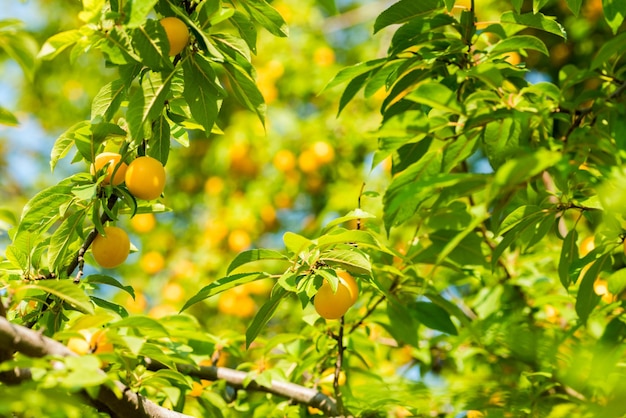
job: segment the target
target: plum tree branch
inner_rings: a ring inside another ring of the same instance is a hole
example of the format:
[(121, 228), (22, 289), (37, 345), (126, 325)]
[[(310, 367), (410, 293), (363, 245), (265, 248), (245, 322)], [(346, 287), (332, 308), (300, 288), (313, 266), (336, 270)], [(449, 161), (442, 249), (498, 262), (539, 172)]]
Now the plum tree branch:
[[(101, 411), (111, 413), (115, 416), (120, 417), (155, 418), (184, 418), (189, 416), (164, 408), (154, 403), (143, 396), (134, 392), (129, 388), (120, 382), (116, 380), (114, 390), (105, 385), (101, 385), (96, 398), (92, 398), (83, 391), (83, 396), (95, 407)], [(23, 326), (13, 324), (5, 318), (0, 318), (0, 349), (17, 351), (27, 356), (38, 358), (46, 356), (58, 356), (62, 357), (77, 356), (71, 350), (61, 343)], [(9, 383), (14, 383), (29, 377), (31, 372), (20, 369), (1, 375), (0, 379)], [(115, 393), (121, 393), (121, 398)]]
[[(295, 402), (319, 409), (329, 416), (339, 416), (339, 411), (337, 403), (333, 398), (322, 393), (312, 388), (308, 388), (294, 383), (275, 380), (274, 379), (269, 387), (261, 385), (253, 380), (247, 383), (245, 382), (249, 377), (247, 372), (216, 366), (200, 366), (185, 364), (177, 364), (177, 370), (182, 373), (194, 377), (212, 381), (223, 380), (235, 389), (242, 389), (250, 391), (259, 391), (269, 393), (286, 398), (290, 399)], [(148, 369), (152, 371), (167, 369), (167, 366), (151, 359), (146, 359)]]
[[(178, 371), (189, 376), (210, 380), (223, 380), (236, 389), (267, 392), (290, 399), (299, 403), (321, 409), (327, 416), (339, 416), (337, 402), (332, 398), (314, 389), (288, 382), (273, 381), (270, 387), (263, 386), (254, 381), (245, 384), (248, 377), (246, 372), (220, 367), (177, 364)], [(188, 416), (164, 408), (137, 394), (120, 382), (115, 382), (117, 390), (123, 395), (119, 399), (114, 391), (102, 384), (96, 399), (90, 398), (85, 391), (82, 396), (101, 412), (105, 408), (113, 412), (116, 417), (181, 418)], [(15, 350), (29, 357), (59, 356), (64, 357), (77, 355), (63, 344), (26, 327), (11, 323), (5, 318), (0, 318), (0, 352), (9, 353)], [(30, 371), (26, 369), (16, 369), (0, 374), (0, 381), (11, 385), (30, 378)], [(146, 359), (149, 369), (153, 371), (168, 368), (160, 363)], [(10, 360), (11, 355), (0, 358), (0, 361)]]

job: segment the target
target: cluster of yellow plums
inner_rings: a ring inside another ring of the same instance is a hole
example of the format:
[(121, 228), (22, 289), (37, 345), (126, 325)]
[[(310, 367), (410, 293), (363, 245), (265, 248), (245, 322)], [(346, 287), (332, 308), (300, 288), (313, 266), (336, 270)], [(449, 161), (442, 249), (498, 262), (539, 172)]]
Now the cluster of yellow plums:
[[(136, 158), (129, 165), (124, 162), (121, 155), (113, 152), (103, 152), (96, 156), (91, 167), (92, 175), (103, 174), (102, 184), (117, 186), (124, 183), (131, 194), (138, 199), (151, 200), (158, 198), (163, 192), (165, 185), (165, 170), (160, 161), (149, 156), (141, 156)], [(124, 262), (130, 253), (130, 240), (127, 233), (121, 228), (114, 226), (104, 226), (104, 235), (98, 234), (92, 244), (92, 253), (97, 263), (104, 268), (114, 268)]]

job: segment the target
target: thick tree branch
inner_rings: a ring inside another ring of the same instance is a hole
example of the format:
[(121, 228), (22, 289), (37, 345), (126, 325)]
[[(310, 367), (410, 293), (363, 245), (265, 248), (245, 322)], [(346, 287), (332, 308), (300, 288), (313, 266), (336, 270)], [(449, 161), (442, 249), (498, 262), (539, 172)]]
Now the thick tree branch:
[[(273, 381), (269, 388), (252, 381), (247, 384), (244, 383), (249, 375), (245, 372), (226, 368), (211, 366), (200, 366), (181, 364), (176, 367), (181, 373), (195, 377), (214, 381), (223, 380), (236, 389), (241, 389), (266, 392), (290, 399), (299, 403), (321, 409), (327, 416), (339, 416), (336, 400), (312, 388), (308, 388), (289, 382)], [(145, 417), (182, 418), (188, 416), (164, 408), (133, 392), (120, 382), (116, 382), (117, 389), (123, 394), (119, 399), (114, 391), (104, 385), (100, 387), (97, 399), (86, 398), (94, 406), (101, 411), (105, 408), (111, 411), (114, 415), (122, 417)], [(0, 318), (0, 351), (14, 350), (31, 357), (58, 356), (63, 357), (76, 355), (63, 344), (26, 327), (14, 324), (4, 318)], [(0, 374), (0, 381), (10, 384), (16, 384), (25, 379), (30, 379), (30, 371), (26, 369), (17, 369)], [(149, 369), (154, 371), (167, 368), (164, 364), (147, 360)]]
[[(87, 398), (96, 408), (120, 417), (147, 418), (183, 418), (189, 416), (163, 408), (131, 390), (120, 382), (115, 382), (116, 389), (123, 395), (119, 399), (114, 390), (104, 385), (101, 386), (96, 399)], [(64, 357), (76, 355), (63, 344), (25, 327), (11, 323), (5, 318), (0, 318), (0, 349), (13, 350), (20, 352), (30, 357), (59, 356)], [(9, 382), (22, 379), (28, 376), (28, 372), (21, 369), (2, 376)]]
[[(288, 382), (273, 380), (270, 387), (262, 386), (253, 380), (246, 384), (244, 383), (248, 377), (248, 373), (242, 371), (226, 368), (214, 366), (201, 366), (182, 364), (177, 364), (177, 370), (182, 373), (197, 378), (213, 381), (223, 380), (236, 389), (244, 389), (250, 391), (260, 391), (272, 394), (293, 400), (293, 401), (319, 409), (329, 416), (338, 416), (339, 413), (336, 401), (332, 398), (314, 389)], [(169, 368), (163, 364), (146, 358), (149, 370), (155, 371)]]

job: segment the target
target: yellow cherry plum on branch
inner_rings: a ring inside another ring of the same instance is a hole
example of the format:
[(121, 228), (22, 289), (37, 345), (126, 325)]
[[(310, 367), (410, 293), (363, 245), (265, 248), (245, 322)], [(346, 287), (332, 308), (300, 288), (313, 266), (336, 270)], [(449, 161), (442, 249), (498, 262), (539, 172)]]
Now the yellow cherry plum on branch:
[(108, 226), (104, 228), (105, 235), (97, 235), (92, 244), (92, 253), (97, 263), (104, 268), (115, 268), (124, 262), (127, 258), (130, 252), (130, 240), (127, 233), (121, 228), (113, 226)]
[(120, 154), (112, 152), (104, 152), (97, 155), (90, 167), (90, 171), (92, 175), (98, 175), (102, 170), (106, 168), (106, 175), (102, 182), (104, 185), (112, 184), (116, 186), (124, 182), (127, 168), (127, 164), (122, 161), (122, 157)]
[(333, 290), (329, 282), (325, 279), (322, 285), (318, 290), (314, 298), (314, 305), (315, 309), (320, 316), (326, 319), (338, 319), (342, 317), (355, 302), (358, 297), (358, 286), (354, 278), (348, 272), (342, 271), (338, 272), (339, 279), (336, 291)]
[(137, 198), (145, 200), (152, 200), (158, 198), (164, 191), (166, 178), (165, 169), (161, 162), (156, 159), (149, 156), (140, 156), (130, 163), (126, 171), (125, 179), (126, 185), (131, 194)]
[(180, 19), (176, 17), (166, 17), (160, 20), (160, 23), (165, 30), (170, 47), (169, 56), (174, 56), (179, 54), (185, 47), (188, 43), (189, 39), (189, 30), (185, 23)]

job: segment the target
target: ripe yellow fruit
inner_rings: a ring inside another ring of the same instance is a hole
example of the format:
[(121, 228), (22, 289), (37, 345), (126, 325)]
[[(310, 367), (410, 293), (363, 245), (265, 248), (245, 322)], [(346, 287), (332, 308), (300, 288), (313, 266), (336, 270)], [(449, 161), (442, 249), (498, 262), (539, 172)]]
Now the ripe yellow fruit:
[[(71, 337), (67, 342), (67, 346), (70, 350), (79, 355), (83, 355), (90, 352), (90, 344), (88, 340), (84, 338), (76, 337)], [(88, 338), (87, 334), (80, 332), (87, 338)]]
[(102, 184), (112, 184), (116, 186), (124, 182), (127, 168), (127, 164), (122, 161), (122, 157), (120, 154), (111, 152), (103, 152), (96, 156), (93, 163), (90, 168), (91, 175), (97, 175), (100, 171), (106, 167), (106, 177), (103, 179)]
[(583, 257), (590, 253), (591, 251), (595, 249), (595, 241), (594, 236), (588, 236), (581, 241), (579, 249), (579, 254), (582, 258)]
[(327, 280), (324, 280), (323, 284), (318, 290), (314, 298), (314, 305), (315, 309), (320, 316), (326, 319), (338, 319), (342, 317), (353, 304), (353, 298), (352, 293), (348, 286), (341, 280), (338, 283), (336, 292), (335, 293)]
[(160, 23), (164, 28), (170, 45), (169, 56), (174, 56), (180, 53), (186, 46), (189, 40), (189, 30), (185, 23), (177, 17), (166, 17), (160, 20)]
[(162, 194), (165, 187), (165, 178), (166, 180), (165, 170), (161, 162), (149, 156), (141, 156), (132, 161), (128, 166), (125, 177), (126, 185), (131, 194), (137, 198), (145, 200), (152, 200), (157, 198)]
[(244, 230), (240, 229), (236, 229), (231, 231), (228, 237), (228, 246), (231, 251), (235, 252), (239, 252), (243, 251), (249, 247), (251, 243), (250, 235)]
[(164, 299), (173, 302), (179, 302), (183, 300), (185, 296), (185, 291), (183, 287), (179, 283), (173, 282), (169, 282), (162, 289), (161, 293)]
[(335, 156), (335, 152), (333, 147), (328, 143), (324, 141), (316, 141), (311, 148), (311, 149), (315, 157), (320, 164), (327, 164), (333, 161)]
[(143, 213), (137, 214), (131, 218), (130, 222), (131, 226), (136, 232), (141, 233), (147, 233), (154, 229), (156, 225), (156, 216), (152, 213)]
[(286, 173), (294, 170), (296, 166), (296, 158), (294, 154), (290, 150), (284, 149), (280, 149), (275, 155), (272, 161), (275, 168), (281, 172)]
[(242, 318), (247, 318), (254, 315), (256, 308), (254, 301), (249, 295), (245, 293), (229, 291), (230, 292), (225, 292), (220, 295), (217, 308), (221, 313)]
[(141, 256), (139, 261), (140, 267), (148, 274), (155, 274), (161, 271), (165, 266), (165, 260), (162, 254), (157, 251), (150, 251)]
[(330, 66), (335, 63), (335, 54), (332, 48), (326, 46), (322, 46), (315, 49), (313, 56), (313, 60), (316, 65), (320, 67), (326, 67)]
[(126, 260), (130, 252), (130, 241), (126, 232), (121, 228), (113, 226), (108, 226), (104, 228), (105, 235), (97, 235), (92, 244), (92, 253), (97, 263), (104, 268), (113, 268), (118, 266)]
[(114, 351), (114, 346), (109, 340), (106, 334), (106, 330), (102, 329), (95, 332), (91, 338), (90, 343), (90, 348), (93, 353), (100, 354), (105, 353), (109, 353)]

